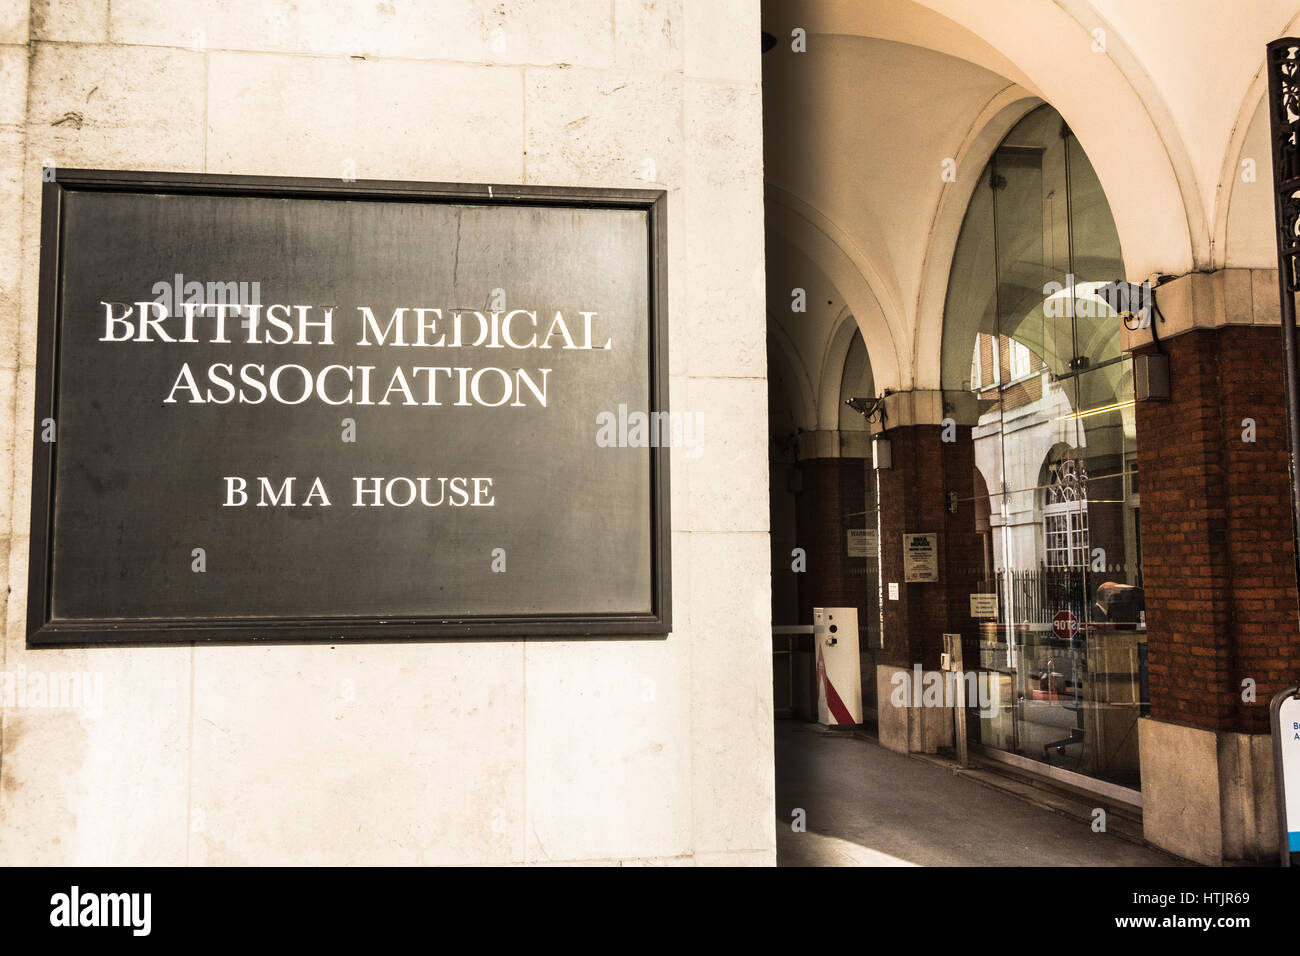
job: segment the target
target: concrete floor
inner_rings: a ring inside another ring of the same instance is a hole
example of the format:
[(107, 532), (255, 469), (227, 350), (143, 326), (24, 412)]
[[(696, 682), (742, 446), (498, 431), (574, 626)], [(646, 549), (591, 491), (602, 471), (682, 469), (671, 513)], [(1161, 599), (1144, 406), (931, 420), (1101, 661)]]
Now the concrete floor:
[[(780, 719), (775, 726), (778, 866), (1180, 866), (1185, 862), (1110, 835), (1095, 833), (1085, 824), (965, 779), (929, 762), (891, 752), (872, 740), (823, 731), (818, 725)], [(793, 809), (806, 810), (806, 832), (792, 832)]]

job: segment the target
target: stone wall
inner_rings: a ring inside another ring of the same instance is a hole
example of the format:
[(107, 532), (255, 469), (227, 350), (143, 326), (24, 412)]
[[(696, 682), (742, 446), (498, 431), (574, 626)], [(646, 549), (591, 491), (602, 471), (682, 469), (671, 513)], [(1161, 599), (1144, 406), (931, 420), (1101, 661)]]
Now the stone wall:
[[(2, 666), (9, 674), (76, 670), (103, 676), (103, 713), (9, 706), (0, 724), (0, 859), (21, 864), (472, 863), (611, 861), (773, 863), (774, 853), (759, 26), (756, 1), (614, 0), (269, 3), (253, 0), (204, 5), (145, 0), (0, 1), (0, 449), (0, 558), (10, 586)], [(671, 407), (703, 415), (704, 455), (672, 458), (672, 558), (675, 632), (665, 640), (454, 641), (400, 644), (26, 650), (25, 623), (41, 178), (43, 166), (65, 167), (411, 180), (655, 188), (668, 190)]]

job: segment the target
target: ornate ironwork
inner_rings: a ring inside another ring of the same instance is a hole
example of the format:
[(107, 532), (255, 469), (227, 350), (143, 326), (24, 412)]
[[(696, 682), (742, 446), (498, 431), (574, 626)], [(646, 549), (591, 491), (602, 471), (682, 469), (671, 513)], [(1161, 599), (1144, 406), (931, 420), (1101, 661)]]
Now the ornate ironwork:
[(1270, 43), (1267, 54), (1269, 76), (1273, 174), (1278, 217), (1277, 234), (1280, 256), (1284, 257), (1288, 265), (1282, 277), (1289, 292), (1296, 293), (1298, 280), (1297, 258), (1300, 254), (1300, 39), (1287, 38)]
[(1300, 345), (1297, 341), (1295, 294), (1297, 290), (1297, 257), (1300, 253), (1300, 39), (1289, 37), (1276, 40), (1267, 45), (1266, 66), (1268, 73), (1280, 304), (1283, 345), (1294, 549), (1296, 578), (1300, 583)]
[(1045, 505), (1052, 505), (1082, 502), (1087, 500), (1087, 472), (1085, 462), (1079, 459), (1066, 458), (1049, 465), (1049, 482), (1046, 489)]

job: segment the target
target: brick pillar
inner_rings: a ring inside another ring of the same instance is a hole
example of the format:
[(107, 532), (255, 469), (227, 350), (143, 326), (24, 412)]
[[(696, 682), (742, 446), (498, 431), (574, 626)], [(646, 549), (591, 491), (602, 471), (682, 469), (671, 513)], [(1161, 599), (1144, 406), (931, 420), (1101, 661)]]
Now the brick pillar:
[[(1276, 289), (1276, 274), (1233, 272), (1183, 278), (1159, 301), (1178, 334), (1161, 336), (1170, 363), (1171, 401), (1138, 403), (1136, 410), (1141, 504), (1140, 523), (1147, 615), (1150, 715), (1138, 722), (1146, 839), (1181, 855), (1212, 864), (1234, 859), (1275, 861), (1277, 832), (1268, 708), (1271, 695), (1300, 677), (1300, 665), (1280, 331), (1277, 325), (1228, 325), (1196, 310), (1196, 302), (1227, 302), (1228, 313), (1248, 308), (1251, 280)], [(1254, 681), (1254, 701), (1243, 700), (1243, 679)], [(1153, 353), (1152, 346), (1141, 346), (1133, 354)], [(1217, 282), (1214, 296), (1199, 293)]]
[[(864, 715), (876, 707), (874, 658), (870, 635), (872, 628), (871, 616), (876, 613), (873, 593), (877, 585), (873, 562), (861, 557), (849, 557), (847, 551), (847, 529), (868, 527), (869, 516), (864, 513), (875, 503), (867, 500), (867, 476), (863, 459), (854, 457), (804, 459), (798, 463), (802, 483), (796, 506), (797, 545), (806, 551), (807, 571), (798, 575), (799, 621), (812, 623), (814, 607), (852, 607), (858, 610), (860, 659), (863, 670), (862, 688)], [(814, 683), (813, 699), (815, 707), (815, 678), (810, 670), (807, 678)]]
[[(945, 428), (939, 424), (918, 424), (889, 428), (885, 435), (891, 443), (892, 468), (877, 472), (880, 505), (881, 575), (884, 598), (883, 646), (877, 682), (880, 741), (895, 750), (932, 752), (953, 742), (951, 710), (890, 707), (894, 674), (919, 664), (926, 670), (937, 670), (944, 632), (961, 633), (966, 667), (977, 667), (977, 624), (969, 614), (969, 595), (977, 590), (982, 571), (983, 545), (976, 529), (976, 475), (971, 427), (954, 425), (947, 430), (953, 441), (944, 441)], [(903, 534), (937, 533), (940, 580), (934, 583), (906, 583), (904, 571)], [(889, 600), (888, 584), (898, 583), (899, 600)], [(949, 493), (958, 496), (956, 513), (949, 511)]]
[(863, 464), (861, 458), (817, 458), (800, 461), (798, 467), (803, 478), (797, 501), (798, 546), (805, 549), (807, 556), (807, 572), (799, 576), (799, 620), (812, 622), (812, 608), (819, 606), (857, 607), (860, 615), (864, 612), (863, 576), (865, 572), (865, 559), (848, 557), (846, 534), (848, 527), (865, 527), (863, 518), (847, 519), (846, 515), (860, 513), (867, 509)]
[[(1174, 399), (1137, 404), (1144, 576), (1146, 584), (1151, 717), (1218, 731), (1269, 732), (1267, 703), (1272, 694), (1297, 677), (1297, 615), (1282, 374), (1276, 327), (1228, 327), (1192, 330), (1167, 342)], [(1256, 702), (1242, 701), (1242, 680), (1256, 681)], [(1254, 441), (1242, 440), (1249, 435), (1249, 420), (1254, 421)]]

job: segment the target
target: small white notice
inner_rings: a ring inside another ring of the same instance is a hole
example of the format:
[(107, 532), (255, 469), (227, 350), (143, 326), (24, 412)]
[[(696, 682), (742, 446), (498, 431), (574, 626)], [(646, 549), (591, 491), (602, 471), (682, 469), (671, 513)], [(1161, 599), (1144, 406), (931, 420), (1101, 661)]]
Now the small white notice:
[(899, 584), (896, 582), (890, 582), (888, 585), (888, 600), (899, 600)]
[(993, 618), (997, 616), (997, 593), (972, 593), (969, 595), (970, 613), (971, 618)]
[(935, 582), (939, 580), (937, 549), (937, 535), (933, 533), (913, 533), (903, 535), (904, 566), (905, 570), (904, 580), (909, 583), (920, 582)]
[(847, 529), (847, 556), (857, 558), (871, 558), (876, 556), (878, 551), (878, 532), (874, 529)]

